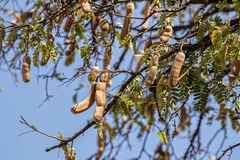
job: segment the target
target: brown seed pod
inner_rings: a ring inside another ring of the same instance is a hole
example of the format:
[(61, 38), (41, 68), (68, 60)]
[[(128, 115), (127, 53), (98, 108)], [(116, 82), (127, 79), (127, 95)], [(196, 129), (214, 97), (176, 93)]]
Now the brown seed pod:
[(103, 18), (100, 18), (99, 21), (100, 30), (103, 32), (105, 32), (109, 30), (109, 25), (107, 20)]
[(98, 83), (94, 82), (91, 85), (91, 89), (86, 99), (85, 99), (81, 102), (72, 106), (71, 108), (71, 112), (74, 114), (77, 114), (82, 112), (90, 108), (93, 104), (95, 100), (96, 84)]
[(240, 60), (236, 60), (238, 59), (234, 60), (231, 68), (231, 74), (235, 75), (236, 76), (240, 75), (239, 74), (240, 68)]
[(13, 15), (16, 19), (15, 22), (22, 22), (22, 19), (20, 15), (13, 10), (9, 10), (11, 11), (8, 11), (8, 13)]
[(28, 82), (30, 81), (31, 77), (30, 72), (30, 68), (29, 64), (25, 63), (22, 64), (22, 68), (21, 72), (22, 74), (22, 78), (23, 82), (27, 83)]
[(73, 157), (75, 152), (74, 149), (75, 148), (68, 147), (66, 152), (65, 155), (65, 160), (72, 160)]
[(161, 42), (157, 41), (159, 42), (153, 42), (151, 46), (152, 49), (156, 51), (160, 51), (162, 49), (162, 45)]
[(168, 82), (168, 87), (172, 88), (176, 86), (177, 85), (180, 72), (181, 69), (184, 61), (185, 59), (185, 55), (184, 53), (180, 51), (181, 52), (177, 52), (179, 53), (175, 56), (174, 61), (171, 68), (169, 77)]
[[(148, 1), (144, 9), (144, 14), (145, 18), (149, 16), (151, 8), (149, 4), (148, 5)], [(147, 18), (143, 24), (142, 23), (142, 28), (145, 29), (147, 29), (148, 25), (148, 20)]]
[(65, 64), (67, 66), (71, 65), (74, 61), (75, 52), (70, 52), (70, 55), (66, 57)]
[(106, 84), (102, 82), (98, 82), (96, 85), (96, 92), (95, 97), (96, 105), (99, 106), (103, 106), (103, 108), (106, 104)]
[(31, 63), (31, 59), (30, 56), (26, 55), (23, 57), (23, 63), (27, 63), (30, 67)]
[(98, 66), (94, 66), (92, 69), (92, 70), (88, 76), (88, 81), (91, 83), (95, 81), (96, 81), (96, 80), (98, 76), (98, 72), (99, 74), (100, 68)]
[(166, 26), (162, 35), (160, 38), (160, 42), (165, 43), (167, 43), (172, 36), (172, 33), (173, 31), (171, 26)]
[(152, 45), (152, 41), (153, 40), (149, 39), (145, 42), (144, 51), (145, 51)]
[(155, 56), (152, 56), (151, 60), (150, 67), (154, 66), (158, 66), (159, 61), (159, 57), (157, 55), (153, 55)]
[(72, 53), (68, 50), (64, 52), (65, 56), (68, 56)]
[(67, 18), (66, 22), (65, 23), (64, 28), (63, 28), (65, 32), (69, 32), (71, 30), (74, 20), (71, 18)]
[(124, 18), (123, 28), (122, 29), (120, 39), (123, 40), (126, 35), (130, 32), (131, 23), (132, 21), (132, 17), (134, 9), (134, 4), (131, 2), (126, 5), (126, 10), (127, 14), (125, 15), (128, 16)]
[(102, 106), (97, 106), (94, 111), (93, 119), (94, 123), (95, 121), (96, 123), (101, 121), (104, 113), (104, 107)]
[(85, 13), (89, 13), (91, 10), (90, 4), (87, 2), (83, 2), (81, 3), (82, 11)]
[(148, 74), (145, 80), (145, 84), (146, 88), (149, 88), (154, 80), (157, 73), (157, 66), (152, 66), (150, 69)]
[(98, 151), (96, 156), (96, 160), (99, 160), (101, 156), (105, 149), (106, 143), (105, 144), (106, 138), (106, 130), (104, 127), (102, 128), (103, 138), (105, 141), (102, 140), (99, 136), (98, 134), (97, 139)]
[(225, 111), (226, 107), (226, 103), (224, 101), (220, 103), (220, 108), (218, 117), (215, 119), (219, 120), (224, 119), (226, 115), (226, 109)]
[[(110, 70), (110, 61), (112, 58), (112, 51), (113, 53), (112, 48), (113, 47), (109, 46), (106, 48), (106, 50), (104, 54), (103, 65), (103, 69), (106, 70)], [(101, 81), (103, 82), (107, 82), (107, 87), (113, 86), (112, 85), (112, 81), (111, 81), (109, 72), (104, 72), (102, 76), (101, 77)]]
[(72, 44), (70, 45), (68, 50), (71, 52), (74, 52), (75, 48), (74, 44)]

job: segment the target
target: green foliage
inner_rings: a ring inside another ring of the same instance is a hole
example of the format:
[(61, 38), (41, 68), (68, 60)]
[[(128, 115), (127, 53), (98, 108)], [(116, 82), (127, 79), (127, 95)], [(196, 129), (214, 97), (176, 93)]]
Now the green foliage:
[(168, 139), (166, 133), (163, 131), (159, 130), (158, 133), (158, 135), (164, 145), (168, 145)]

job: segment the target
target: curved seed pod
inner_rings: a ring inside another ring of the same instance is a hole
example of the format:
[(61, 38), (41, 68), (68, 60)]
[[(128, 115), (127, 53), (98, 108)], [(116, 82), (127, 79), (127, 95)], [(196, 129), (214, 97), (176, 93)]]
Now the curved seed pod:
[(145, 42), (144, 51), (145, 51), (152, 45), (152, 41), (153, 40), (149, 39)]
[(68, 147), (66, 152), (65, 155), (65, 160), (72, 160), (73, 157), (75, 153), (74, 148)]
[(96, 92), (95, 97), (96, 105), (99, 106), (103, 106), (103, 108), (106, 104), (106, 84), (102, 82), (98, 82), (96, 85)]
[(166, 26), (162, 35), (160, 38), (160, 42), (165, 43), (167, 43), (172, 36), (172, 31), (173, 33), (172, 28), (171, 26)]
[(103, 18), (100, 18), (99, 21), (100, 30), (103, 32), (105, 32), (109, 30), (109, 25), (107, 20)]
[(91, 86), (91, 89), (86, 99), (85, 99), (81, 102), (72, 106), (71, 108), (71, 112), (74, 114), (77, 114), (82, 112), (90, 108), (93, 104), (95, 100), (96, 84), (98, 83), (94, 82), (93, 82)]
[(152, 66), (150, 69), (145, 81), (145, 84), (146, 88), (149, 88), (154, 80), (157, 73), (157, 66)]
[[(110, 61), (112, 58), (112, 51), (113, 53), (112, 48), (113, 47), (109, 46), (106, 48), (106, 50), (104, 54), (103, 65), (103, 69), (106, 70), (110, 70)], [(113, 86), (112, 85), (112, 81), (111, 81), (109, 72), (104, 72), (102, 76), (101, 77), (101, 81), (103, 82), (107, 82), (107, 87)]]
[(162, 49), (162, 45), (161, 42), (157, 41), (159, 42), (153, 42), (151, 46), (152, 49), (156, 51), (160, 51)]
[(71, 29), (74, 21), (72, 20), (74, 19), (68, 18), (67, 19), (65, 23), (64, 28), (63, 28), (65, 32), (69, 32)]
[(131, 16), (132, 17), (134, 9), (134, 4), (131, 2), (127, 4), (126, 7), (126, 12), (128, 13), (125, 15), (129, 17), (125, 17), (124, 20), (123, 27), (121, 33), (120, 39), (123, 40), (126, 35), (130, 32), (130, 29), (132, 20)]
[(65, 56), (68, 56), (72, 53), (68, 50), (64, 52)]
[[(143, 15), (144, 13), (145, 18), (149, 16), (151, 8), (149, 3), (148, 5), (148, 1), (145, 7), (143, 13), (144, 11)], [(143, 24), (142, 23), (142, 28), (145, 29), (147, 29), (148, 25), (148, 20), (147, 18)]]
[(232, 82), (236, 80), (236, 76), (230, 73), (229, 76), (229, 81)]
[(104, 107), (102, 106), (97, 106), (94, 111), (93, 119), (94, 123), (95, 121), (96, 123), (101, 121), (104, 113)]
[(236, 76), (240, 75), (239, 74), (240, 68), (240, 60), (236, 60), (238, 59), (234, 60), (231, 68), (231, 73)]
[(87, 2), (82, 2), (81, 4), (83, 12), (85, 13), (89, 13), (91, 11), (90, 4)]
[(174, 136), (178, 135), (180, 132), (184, 130), (187, 122), (187, 116), (188, 118), (187, 114), (186, 109), (184, 106), (181, 108), (180, 109), (180, 121), (177, 128), (174, 132)]
[(96, 160), (99, 160), (101, 156), (105, 149), (106, 143), (105, 144), (106, 138), (106, 130), (104, 127), (102, 128), (103, 138), (105, 141), (102, 140), (99, 136), (98, 134), (97, 139), (98, 151), (96, 156)]
[(169, 77), (168, 82), (168, 87), (172, 88), (176, 86), (177, 85), (180, 72), (181, 69), (184, 61), (185, 59), (185, 55), (184, 53), (180, 51), (181, 52), (177, 52), (179, 53), (175, 56), (174, 61), (171, 68)]

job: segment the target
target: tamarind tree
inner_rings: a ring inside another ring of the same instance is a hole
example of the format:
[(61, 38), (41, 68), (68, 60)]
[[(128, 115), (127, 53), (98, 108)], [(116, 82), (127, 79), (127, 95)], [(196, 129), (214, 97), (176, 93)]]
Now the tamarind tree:
[[(240, 131), (239, 71), (240, 67), (240, 2), (236, 0), (188, 0), (184, 1), (176, 0), (42, 0), (11, 1), (7, 0), (1, 2), (0, 35), (0, 67), (5, 76), (10, 74), (13, 83), (22, 78), (17, 84), (21, 86), (26, 86), (36, 82), (44, 82), (45, 100), (35, 106), (24, 105), (28, 108), (44, 106), (57, 99), (57, 111), (51, 112), (51, 116), (56, 116), (61, 112), (71, 115), (66, 119), (67, 123), (60, 128), (56, 128), (53, 134), (48, 133), (48, 129), (53, 128), (50, 124), (43, 130), (28, 117), (28, 112), (21, 112), (17, 113), (21, 123), (29, 127), (32, 131), (37, 132), (35, 143), (41, 143), (37, 137), (41, 135), (48, 142), (49, 138), (54, 140), (47, 144), (45, 152), (54, 152), (59, 159), (73, 160), (80, 159), (151, 159), (155, 160), (190, 159), (235, 159), (235, 152), (239, 151), (240, 141), (235, 138)], [(24, 89), (30, 93), (22, 98), (18, 105), (36, 98), (35, 93), (40, 91), (33, 87)], [(50, 96), (49, 91), (51, 81), (55, 83), (54, 94)], [(61, 130), (71, 126), (71, 135), (65, 135)], [(60, 91), (65, 97), (57, 98), (52, 96)], [(64, 92), (63, 87), (71, 89), (71, 94)], [(98, 138), (90, 136), (90, 132), (98, 133)], [(129, 150), (133, 149), (132, 154), (126, 154), (125, 148)], [(88, 112), (84, 117), (80, 114), (84, 111)], [(47, 114), (50, 107), (44, 107)], [(85, 147), (89, 145), (98, 149)], [(218, 138), (221, 133), (224, 138)], [(16, 105), (10, 108), (15, 110)], [(5, 81), (3, 76), (0, 81)], [(45, 118), (41, 117), (40, 122)]]

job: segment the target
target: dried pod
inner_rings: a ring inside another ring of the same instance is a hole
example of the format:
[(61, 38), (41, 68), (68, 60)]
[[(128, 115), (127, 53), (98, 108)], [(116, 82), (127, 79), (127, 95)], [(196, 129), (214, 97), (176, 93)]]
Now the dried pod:
[(94, 123), (95, 121), (96, 123), (101, 121), (104, 113), (104, 107), (102, 106), (97, 106), (94, 111), (93, 119)]
[(153, 42), (151, 46), (152, 49), (156, 51), (160, 51), (162, 49), (162, 45), (159, 41), (157, 42)]
[(96, 92), (95, 97), (96, 105), (99, 106), (103, 106), (103, 108), (106, 104), (106, 84), (102, 82), (98, 82), (96, 85)]
[(85, 99), (81, 102), (72, 106), (71, 108), (71, 112), (74, 114), (77, 114), (82, 112), (88, 109), (92, 106), (95, 101), (96, 85), (98, 83), (94, 82), (91, 85), (91, 89), (86, 99)]
[(99, 160), (101, 156), (105, 149), (106, 143), (105, 143), (104, 139), (105, 141), (106, 139), (106, 129), (103, 127), (102, 131), (103, 135), (103, 137), (104, 140), (103, 140), (99, 137), (99, 134), (97, 138), (98, 151), (96, 156), (96, 160)]
[(236, 76), (240, 75), (239, 74), (240, 68), (240, 60), (235, 59), (233, 62), (231, 69), (231, 74), (235, 75)]
[(74, 61), (75, 52), (70, 52), (70, 55), (66, 57), (65, 64), (67, 66), (71, 65)]
[(22, 60), (23, 61), (22, 66), (21, 73), (23, 82), (27, 83), (28, 82), (30, 81), (31, 77), (30, 72), (30, 68), (31, 60), (29, 56), (25, 55)]
[(30, 56), (26, 55), (23, 57), (23, 63), (27, 63), (30, 67), (31, 63), (31, 59)]
[(65, 160), (72, 160), (75, 153), (74, 148), (68, 147), (66, 152), (65, 155)]
[(227, 114), (226, 108), (226, 104), (224, 101), (220, 103), (220, 108), (218, 117), (215, 119), (219, 120), (227, 118), (226, 117), (226, 112)]
[(107, 20), (103, 18), (100, 18), (99, 21), (99, 25), (102, 32), (105, 32), (109, 30), (109, 25)]
[(68, 50), (71, 52), (74, 52), (75, 48), (74, 44), (72, 44), (70, 45)]
[(150, 67), (154, 66), (158, 66), (159, 61), (159, 57), (157, 55), (153, 55), (155, 56), (152, 56), (151, 60)]
[[(112, 47), (110, 46), (109, 45), (106, 49), (104, 56), (103, 63), (103, 69), (106, 70), (110, 70), (110, 61), (112, 58)], [(102, 76), (101, 77), (101, 81), (103, 82), (107, 82), (107, 87), (108, 87), (112, 86), (112, 79), (111, 81), (109, 72), (104, 72)]]
[(177, 85), (180, 72), (181, 69), (184, 61), (185, 59), (185, 55), (184, 53), (180, 51), (181, 52), (177, 52), (179, 53), (175, 56), (174, 61), (171, 68), (169, 77), (168, 82), (168, 87), (172, 88), (176, 86)]
[(162, 35), (160, 38), (160, 42), (165, 43), (167, 43), (172, 36), (172, 31), (173, 33), (172, 28), (171, 26), (166, 26)]
[(157, 66), (152, 66), (150, 69), (148, 74), (145, 80), (145, 84), (146, 88), (149, 88), (154, 80), (157, 73)]
[(63, 28), (65, 32), (69, 32), (71, 30), (74, 20), (71, 18), (67, 18), (66, 22), (65, 23), (64, 28)]
[[(151, 8), (149, 3), (148, 5), (148, 1), (145, 7), (143, 13), (144, 11), (144, 14), (145, 18), (149, 16)], [(143, 20), (145, 21), (142, 25), (143, 30), (144, 29), (147, 29), (148, 25), (148, 19), (145, 19), (147, 20)]]
[(134, 9), (134, 4), (131, 2), (126, 5), (126, 10), (127, 14), (125, 15), (128, 16), (124, 18), (123, 28), (122, 29), (120, 39), (123, 40), (126, 35), (130, 32), (131, 23), (132, 21), (132, 17)]
[(68, 50), (64, 52), (65, 56), (68, 56), (72, 53)]
[(20, 15), (13, 10), (9, 10), (11, 11), (8, 11), (8, 13), (13, 15), (16, 19), (16, 22), (22, 22), (22, 19)]
[(91, 10), (90, 4), (87, 2), (83, 2), (81, 3), (82, 11), (85, 13), (89, 13)]

